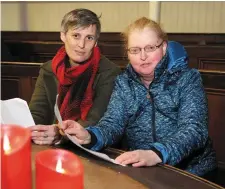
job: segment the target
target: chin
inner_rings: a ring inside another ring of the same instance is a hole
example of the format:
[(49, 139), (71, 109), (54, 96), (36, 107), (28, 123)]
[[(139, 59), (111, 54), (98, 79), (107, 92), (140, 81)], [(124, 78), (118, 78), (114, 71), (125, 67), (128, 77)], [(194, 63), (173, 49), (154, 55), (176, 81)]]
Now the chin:
[(151, 71), (144, 69), (146, 70), (140, 70), (140, 72), (137, 72), (141, 75), (146, 76), (152, 75), (153, 71), (151, 69)]
[(140, 73), (140, 76), (144, 77), (148, 77), (152, 76), (152, 73), (148, 73), (150, 72), (146, 73)]
[(77, 64), (85, 62), (88, 58), (83, 57), (81, 58), (76, 58), (78, 57), (74, 58), (73, 59), (72, 58), (73, 62), (79, 63)]

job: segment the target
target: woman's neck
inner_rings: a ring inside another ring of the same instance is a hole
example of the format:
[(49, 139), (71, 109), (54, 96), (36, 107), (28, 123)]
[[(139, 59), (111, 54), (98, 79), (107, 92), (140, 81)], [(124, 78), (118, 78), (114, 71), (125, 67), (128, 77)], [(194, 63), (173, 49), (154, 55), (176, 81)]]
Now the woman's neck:
[(69, 60), (70, 66), (73, 67), (79, 66), (79, 64), (75, 62), (70, 59)]
[(153, 76), (143, 77), (141, 77), (141, 80), (143, 84), (144, 84), (146, 88), (149, 88), (149, 86), (154, 78), (154, 74)]

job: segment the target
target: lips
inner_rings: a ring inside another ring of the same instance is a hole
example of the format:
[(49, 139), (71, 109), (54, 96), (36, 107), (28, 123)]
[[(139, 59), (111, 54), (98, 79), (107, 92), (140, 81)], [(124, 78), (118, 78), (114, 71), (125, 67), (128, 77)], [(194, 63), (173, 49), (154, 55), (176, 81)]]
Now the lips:
[(75, 52), (79, 55), (84, 55), (86, 53), (84, 52), (75, 50)]
[(150, 66), (152, 64), (148, 63), (143, 63), (145, 64), (141, 64), (141, 67), (145, 67), (143, 68)]

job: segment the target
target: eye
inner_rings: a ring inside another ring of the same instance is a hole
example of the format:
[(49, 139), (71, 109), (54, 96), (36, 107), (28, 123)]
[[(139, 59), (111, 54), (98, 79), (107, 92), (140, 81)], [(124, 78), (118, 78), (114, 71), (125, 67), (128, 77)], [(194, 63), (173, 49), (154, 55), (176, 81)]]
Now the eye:
[(149, 45), (145, 47), (145, 51), (150, 52), (150, 51), (154, 51), (155, 50), (155, 46), (153, 46)]
[(136, 47), (132, 47), (134, 48), (130, 48), (129, 51), (131, 54), (138, 54), (140, 52), (140, 48)]
[(87, 39), (91, 41), (95, 39), (95, 37), (93, 36), (87, 36)]
[(81, 36), (79, 34), (75, 34), (72, 36), (76, 39), (77, 39)]

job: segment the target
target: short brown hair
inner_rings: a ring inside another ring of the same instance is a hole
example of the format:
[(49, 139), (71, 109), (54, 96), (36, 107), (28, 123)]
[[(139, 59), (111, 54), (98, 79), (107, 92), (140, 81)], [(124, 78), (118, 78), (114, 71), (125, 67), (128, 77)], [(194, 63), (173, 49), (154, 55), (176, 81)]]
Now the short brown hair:
[(100, 15), (99, 17), (93, 12), (87, 9), (74, 9), (66, 14), (63, 18), (61, 24), (61, 32), (65, 33), (72, 27), (78, 28), (83, 27), (87, 27), (91, 25), (96, 25), (96, 34), (97, 39), (99, 38), (101, 30), (101, 26), (100, 19), (99, 21)]

